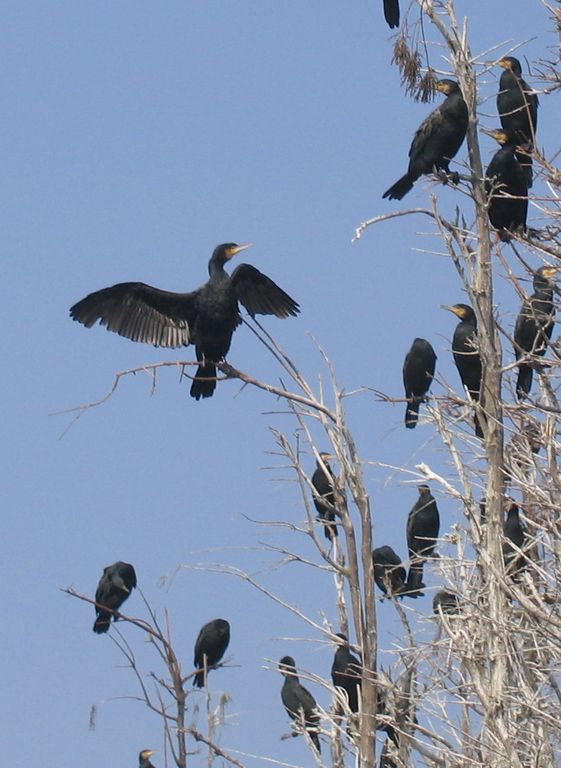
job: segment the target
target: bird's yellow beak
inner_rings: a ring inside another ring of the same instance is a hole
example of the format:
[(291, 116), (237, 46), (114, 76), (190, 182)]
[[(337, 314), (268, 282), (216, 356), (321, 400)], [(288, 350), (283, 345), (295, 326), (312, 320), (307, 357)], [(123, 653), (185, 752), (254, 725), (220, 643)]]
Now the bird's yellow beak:
[(232, 257), (241, 252), (249, 248), (254, 244), (251, 243), (247, 243), (245, 244), (239, 245), (231, 249), (230, 256), (231, 257)]

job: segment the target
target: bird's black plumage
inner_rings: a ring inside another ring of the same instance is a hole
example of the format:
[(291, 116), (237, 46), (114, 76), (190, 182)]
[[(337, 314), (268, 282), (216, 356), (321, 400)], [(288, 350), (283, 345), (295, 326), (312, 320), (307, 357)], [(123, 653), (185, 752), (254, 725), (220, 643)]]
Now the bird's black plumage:
[(501, 145), (491, 160), (486, 172), (485, 183), (486, 192), (489, 197), (488, 210), (489, 219), (493, 227), (498, 230), (501, 240), (508, 242), (510, 238), (510, 233), (518, 230), (525, 233), (528, 205), (528, 184), (526, 174), (520, 162), (517, 150), (517, 143), (513, 135), (503, 130), (489, 132)]
[(194, 652), (194, 665), (199, 670), (193, 678), (193, 684), (200, 688), (204, 686), (206, 682), (205, 675), (205, 665), (207, 671), (215, 667), (221, 660), (228, 646), (230, 639), (230, 626), (227, 620), (219, 618), (209, 622), (202, 627), (196, 640)]
[(534, 142), (537, 126), (537, 119), (539, 102), (537, 94), (533, 92), (521, 75), (521, 66), (519, 60), (514, 57), (508, 56), (502, 58), (497, 64), (504, 69), (499, 82), (499, 91), (497, 95), (497, 108), (502, 127), (509, 133), (514, 135), (520, 142)]
[[(454, 313), (460, 320), (455, 329), (452, 342), (452, 350), (455, 363), (463, 385), (467, 389), (470, 399), (476, 402), (480, 400), (480, 393), (482, 373), (481, 360), (477, 344), (477, 321), (473, 309), (467, 305), (461, 303), (443, 307)], [(482, 437), (483, 433), (477, 414), (475, 414), (475, 432), (478, 437)]]
[(392, 596), (400, 595), (405, 589), (406, 575), (406, 571), (402, 564), (402, 561), (392, 547), (385, 545), (372, 550), (372, 555), (374, 570), (374, 576), (375, 582), (380, 590), (385, 594)]
[(432, 383), (435, 371), (437, 357), (431, 344), (423, 338), (415, 338), (405, 358), (403, 369), (403, 380), (405, 391), (405, 395), (408, 401), (405, 416), (405, 427), (412, 429), (417, 425), (420, 403), (424, 401)]
[(391, 29), (399, 27), (400, 17), (400, 13), (399, 0), (383, 0), (384, 13), (385, 19), (387, 23)]
[[(536, 271), (533, 280), (534, 293), (524, 301), (516, 321), (514, 333), (514, 346), (516, 359), (520, 360), (530, 354), (537, 356), (543, 356), (545, 352), (553, 331), (555, 312), (553, 301), (553, 286), (550, 279), (560, 270), (550, 266), (543, 266)], [(518, 399), (522, 399), (530, 393), (533, 376), (533, 370), (532, 363), (520, 361), (516, 388)]]
[(153, 750), (142, 750), (139, 755), (139, 768), (155, 768), (149, 759), (153, 753)]
[(339, 535), (336, 524), (329, 524), (335, 522), (335, 496), (333, 483), (334, 479), (333, 473), (329, 464), (330, 454), (321, 451), (320, 457), (325, 469), (319, 461), (316, 462), (316, 468), (312, 476), (311, 481), (314, 491), (313, 501), (318, 515), (318, 519), (323, 522), (324, 532), (325, 537), (330, 541)]
[(406, 528), (407, 543), (410, 560), (410, 566), (407, 581), (407, 591), (416, 592), (425, 586), (422, 581), (424, 561), (433, 554), (440, 529), (440, 519), (436, 502), (427, 485), (422, 484), (418, 487), (419, 497), (409, 513)]
[(447, 95), (445, 101), (426, 118), (416, 132), (409, 151), (409, 164), (407, 173), (403, 176), (383, 194), (383, 198), (401, 200), (412, 188), (414, 183), (420, 176), (438, 171), (449, 173), (449, 164), (460, 148), (466, 133), (468, 122), (468, 110), (457, 82), (446, 79), (437, 81), (436, 89)]
[(239, 302), (252, 317), (256, 314), (275, 315), (281, 319), (299, 313), (299, 305), (268, 277), (249, 264), (240, 264), (229, 276), (224, 269), (226, 262), (249, 245), (226, 243), (216, 247), (209, 262), (209, 279), (203, 286), (189, 293), (172, 293), (141, 283), (123, 283), (92, 293), (71, 307), (70, 312), (72, 318), (90, 328), (98, 321), (108, 329), (134, 341), (172, 348), (195, 344), (197, 359), (200, 363), (191, 388), (191, 396), (198, 399), (212, 396), (216, 386), (216, 363), (222, 361), (229, 350), (233, 333), (240, 323)]
[(521, 550), (524, 549), (526, 534), (525, 528), (522, 524), (519, 514), (519, 509), (516, 503), (510, 501), (506, 519), (503, 525), (503, 532), (504, 540), (502, 549), (505, 568), (508, 574), (515, 577), (524, 569), (525, 557), (515, 550), (514, 546)]
[(527, 188), (531, 188), (533, 183), (532, 159), (530, 154), (534, 146), (537, 127), (538, 97), (529, 87), (521, 75), (521, 66), (519, 60), (513, 57), (508, 56), (501, 59), (498, 63), (505, 71), (501, 75), (497, 97), (497, 108), (503, 129), (512, 136), (514, 140), (526, 147), (528, 151), (523, 153), (517, 153), (525, 178)]
[(284, 678), (284, 682), (281, 691), (282, 702), (290, 718), (301, 725), (307, 731), (316, 750), (321, 753), (320, 743), (318, 734), (319, 718), (316, 701), (312, 695), (300, 682), (296, 671), (294, 659), (290, 656), (284, 656), (279, 663), (279, 669)]
[(351, 653), (347, 637), (343, 633), (338, 633), (337, 636), (340, 641), (337, 648), (332, 665), (331, 674), (333, 685), (337, 688), (341, 689), (345, 692), (349, 708), (352, 713), (358, 712), (359, 708), (359, 692), (361, 688), (362, 670), (362, 665), (358, 658)]
[(117, 613), (119, 609), (129, 596), (132, 589), (137, 586), (137, 578), (133, 565), (121, 561), (117, 562), (105, 568), (96, 590), (95, 597), (95, 603), (96, 619), (93, 626), (93, 631), (99, 634), (107, 632), (109, 628), (111, 619), (117, 620)]
[(437, 615), (441, 612), (447, 615), (457, 615), (460, 611), (460, 601), (458, 595), (445, 589), (441, 589), (435, 594), (433, 600), (433, 613)]

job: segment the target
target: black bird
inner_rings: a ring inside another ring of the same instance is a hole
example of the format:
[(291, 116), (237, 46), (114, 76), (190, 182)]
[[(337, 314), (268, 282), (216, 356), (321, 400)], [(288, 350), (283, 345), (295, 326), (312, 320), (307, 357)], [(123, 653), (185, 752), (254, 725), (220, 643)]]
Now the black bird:
[(204, 686), (206, 682), (205, 667), (207, 672), (214, 668), (222, 658), (230, 641), (230, 624), (226, 620), (219, 618), (209, 622), (202, 627), (196, 640), (194, 652), (194, 665), (199, 670), (193, 678), (193, 684), (200, 688)]
[[(521, 66), (519, 60), (513, 57), (508, 56), (501, 59), (497, 64), (505, 70), (501, 75), (497, 97), (497, 109), (503, 129), (515, 138), (520, 144), (527, 145), (529, 153), (533, 149), (537, 127), (538, 97), (530, 88), (521, 75)], [(532, 160), (530, 154), (526, 153), (519, 156), (526, 179), (527, 187), (531, 188), (533, 183)]]
[(447, 95), (445, 101), (424, 120), (414, 136), (409, 152), (409, 165), (407, 173), (383, 194), (383, 198), (401, 200), (412, 188), (415, 181), (422, 175), (440, 171), (450, 174), (449, 163), (459, 150), (466, 134), (468, 122), (468, 110), (457, 82), (447, 79), (443, 79), (436, 82), (436, 89)]
[(95, 603), (96, 619), (93, 626), (93, 631), (99, 634), (107, 632), (109, 628), (112, 616), (115, 622), (118, 618), (118, 610), (130, 595), (131, 590), (137, 586), (137, 577), (133, 566), (122, 561), (118, 561), (104, 569), (95, 594)]
[(385, 19), (390, 28), (395, 28), (399, 27), (400, 15), (399, 0), (383, 0), (384, 12)]
[(139, 768), (155, 768), (151, 762), (149, 758), (155, 752), (152, 750), (142, 750), (139, 755)]
[[(553, 302), (553, 286), (550, 280), (560, 269), (550, 266), (542, 266), (535, 273), (533, 280), (534, 293), (524, 301), (516, 321), (514, 333), (514, 348), (517, 361), (529, 355), (542, 356), (546, 353), (547, 344), (551, 337), (554, 324), (555, 310)], [(518, 399), (522, 399), (530, 393), (533, 376), (533, 367), (531, 363), (520, 361), (516, 388)]]
[(196, 399), (211, 397), (216, 387), (216, 364), (224, 359), (229, 350), (233, 333), (241, 322), (239, 307), (240, 302), (252, 317), (256, 314), (274, 315), (282, 319), (299, 312), (299, 305), (268, 277), (249, 264), (240, 264), (229, 276), (224, 269), (225, 262), (250, 246), (227, 243), (216, 247), (209, 262), (209, 280), (203, 286), (189, 293), (172, 293), (141, 283), (121, 283), (90, 294), (70, 308), (71, 317), (88, 327), (93, 326), (98, 320), (110, 330), (135, 341), (171, 348), (194, 344), (199, 366), (189, 394)]
[(537, 94), (533, 91), (522, 77), (520, 61), (513, 56), (506, 56), (498, 61), (498, 65), (505, 70), (501, 75), (499, 83), (499, 91), (497, 95), (497, 109), (502, 127), (508, 132), (515, 135), (519, 141), (534, 143), (537, 126), (538, 109), (539, 103)]
[(407, 542), (410, 560), (410, 567), (406, 585), (409, 591), (417, 592), (425, 586), (422, 581), (424, 561), (433, 554), (440, 529), (440, 519), (436, 502), (427, 485), (423, 484), (418, 486), (419, 497), (409, 513), (406, 528)]
[(290, 656), (284, 656), (279, 663), (279, 669), (284, 678), (284, 682), (281, 691), (282, 702), (290, 718), (305, 728), (316, 750), (321, 753), (320, 741), (318, 736), (319, 716), (317, 709), (317, 704), (311, 693), (300, 683), (296, 671), (294, 659)]
[[(453, 357), (463, 385), (467, 389), (470, 399), (476, 402), (480, 400), (480, 394), (482, 371), (481, 360), (477, 346), (477, 321), (473, 309), (467, 305), (460, 303), (452, 306), (442, 306), (457, 316), (460, 320), (454, 332), (452, 344)], [(476, 413), (475, 418), (475, 432), (478, 437), (484, 437), (479, 420)]]
[(359, 690), (361, 689), (362, 669), (362, 665), (358, 658), (351, 653), (349, 647), (348, 639), (342, 632), (336, 635), (340, 640), (334, 658), (331, 670), (332, 681), (335, 688), (341, 689), (345, 692), (349, 708), (352, 713), (357, 713), (359, 709)]
[(337, 526), (328, 524), (335, 521), (335, 496), (333, 488), (333, 473), (329, 464), (330, 454), (322, 451), (319, 455), (325, 467), (325, 471), (319, 461), (313, 474), (311, 480), (314, 491), (313, 501), (317, 512), (319, 520), (324, 522), (323, 528), (325, 537), (331, 542), (338, 534)]
[(489, 219), (493, 227), (498, 230), (500, 239), (507, 243), (510, 239), (509, 233), (518, 230), (525, 232), (528, 206), (528, 183), (525, 171), (520, 162), (517, 150), (517, 142), (513, 135), (503, 130), (495, 130), (488, 133), (501, 145), (499, 150), (495, 153), (486, 171), (485, 184), (486, 192), (489, 197), (488, 210)]
[(519, 516), (519, 509), (516, 503), (511, 501), (507, 513), (507, 517), (503, 525), (503, 533), (505, 541), (503, 543), (503, 556), (505, 569), (511, 576), (517, 576), (524, 567), (525, 557), (514, 549), (513, 544), (521, 550), (524, 549), (526, 533)]
[(460, 611), (460, 601), (458, 595), (447, 590), (442, 589), (435, 594), (433, 600), (433, 613), (439, 616), (440, 610), (443, 614), (450, 615), (457, 615)]
[(426, 395), (429, 390), (433, 380), (437, 357), (432, 346), (427, 340), (420, 338), (415, 338), (410, 349), (406, 355), (403, 367), (403, 380), (405, 391), (405, 395), (408, 401), (405, 416), (405, 427), (412, 429), (417, 425), (420, 403), (426, 400)]
[(372, 556), (375, 582), (380, 590), (391, 597), (399, 595), (405, 590), (406, 572), (401, 560), (392, 547), (386, 545), (373, 549)]

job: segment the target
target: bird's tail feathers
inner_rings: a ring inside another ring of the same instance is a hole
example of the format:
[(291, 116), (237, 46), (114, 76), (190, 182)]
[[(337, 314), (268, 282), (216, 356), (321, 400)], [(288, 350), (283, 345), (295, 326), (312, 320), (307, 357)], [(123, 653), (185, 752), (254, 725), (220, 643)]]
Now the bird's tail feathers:
[(412, 401), (407, 404), (405, 416), (405, 424), (406, 428), (412, 429), (416, 427), (418, 421), (420, 404), (421, 400), (417, 399), (413, 399)]
[(216, 389), (216, 365), (206, 362), (197, 368), (196, 377), (192, 383), (190, 391), (190, 396), (197, 400), (211, 397)]
[(401, 200), (413, 187), (413, 181), (409, 174), (406, 173), (384, 193), (382, 197), (392, 200)]
[(111, 614), (103, 612), (99, 614), (96, 619), (93, 626), (93, 631), (98, 634), (102, 634), (107, 632), (109, 630), (111, 618)]
[(519, 367), (516, 389), (518, 399), (521, 400), (525, 398), (530, 393), (533, 377), (533, 370), (531, 366), (522, 363)]

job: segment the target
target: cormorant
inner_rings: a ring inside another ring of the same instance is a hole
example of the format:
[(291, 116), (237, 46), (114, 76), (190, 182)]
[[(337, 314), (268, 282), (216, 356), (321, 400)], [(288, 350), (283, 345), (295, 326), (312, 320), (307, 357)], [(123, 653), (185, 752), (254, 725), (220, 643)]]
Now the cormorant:
[(520, 142), (534, 142), (537, 126), (538, 107), (539, 103), (537, 94), (531, 89), (521, 75), (521, 65), (519, 60), (511, 56), (506, 56), (498, 61), (498, 65), (505, 70), (501, 75), (499, 83), (499, 91), (497, 95), (497, 109), (502, 127), (508, 132), (515, 135)]
[(194, 665), (199, 670), (193, 678), (193, 685), (202, 688), (206, 683), (205, 666), (207, 672), (214, 668), (222, 658), (230, 641), (230, 624), (226, 620), (219, 618), (209, 622), (202, 627), (196, 640), (194, 652)]
[(510, 56), (501, 59), (497, 64), (505, 70), (501, 75), (499, 83), (499, 91), (497, 95), (497, 109), (503, 129), (513, 136), (518, 143), (527, 146), (529, 152), (518, 155), (526, 179), (527, 187), (531, 189), (533, 181), (532, 160), (530, 154), (534, 145), (537, 127), (538, 97), (530, 88), (521, 75), (521, 66), (519, 60)]
[(71, 307), (70, 316), (88, 327), (93, 326), (98, 320), (110, 330), (135, 341), (171, 348), (194, 344), (199, 365), (189, 393), (196, 399), (211, 397), (216, 387), (216, 364), (224, 359), (229, 350), (233, 333), (241, 322), (238, 303), (242, 304), (250, 315), (261, 314), (284, 318), (299, 313), (299, 305), (272, 280), (249, 264), (239, 264), (229, 276), (224, 269), (225, 262), (250, 246), (227, 243), (216, 247), (209, 262), (209, 279), (203, 286), (189, 293), (172, 293), (141, 283), (122, 283), (94, 292)]
[(503, 533), (505, 540), (502, 546), (505, 569), (510, 575), (515, 576), (524, 568), (525, 557), (514, 549), (513, 545), (522, 550), (524, 549), (526, 533), (519, 516), (519, 509), (516, 503), (511, 501), (507, 513), (507, 517), (503, 525)]
[(389, 594), (390, 597), (400, 595), (405, 589), (406, 575), (406, 571), (402, 564), (402, 561), (391, 546), (386, 545), (373, 549), (372, 554), (374, 569), (374, 576), (375, 582), (380, 590), (385, 594)]
[(412, 429), (417, 425), (420, 403), (426, 400), (426, 395), (433, 381), (437, 357), (431, 344), (423, 338), (415, 338), (410, 349), (406, 355), (403, 367), (403, 380), (406, 398), (408, 399), (405, 416), (405, 427)]
[(107, 632), (109, 628), (112, 616), (115, 622), (118, 618), (118, 610), (130, 595), (131, 590), (137, 586), (137, 577), (133, 566), (122, 561), (118, 561), (104, 569), (95, 594), (95, 605), (96, 619), (93, 626), (93, 631), (99, 634)]
[[(550, 280), (560, 269), (549, 266), (542, 266), (535, 272), (533, 280), (534, 293), (524, 301), (516, 321), (514, 333), (514, 348), (517, 361), (529, 354), (536, 356), (544, 355), (553, 330), (555, 311), (553, 300), (553, 286)], [(530, 393), (533, 375), (533, 367), (531, 363), (520, 362), (516, 390), (519, 401)]]
[(409, 164), (407, 173), (383, 194), (383, 198), (401, 200), (412, 188), (415, 181), (422, 175), (440, 171), (449, 172), (449, 163), (459, 150), (466, 134), (468, 122), (468, 110), (457, 81), (443, 79), (436, 82), (436, 89), (447, 95), (445, 101), (424, 120), (414, 136), (409, 152)]
[(424, 561), (433, 554), (439, 533), (440, 525), (439, 514), (435, 499), (430, 492), (429, 486), (422, 484), (418, 486), (419, 497), (409, 513), (406, 528), (407, 542), (410, 560), (410, 567), (407, 582), (407, 589), (416, 593), (425, 586), (422, 581)]
[[(461, 303), (451, 306), (442, 306), (456, 315), (460, 320), (454, 332), (452, 344), (453, 357), (463, 385), (467, 389), (470, 399), (476, 402), (480, 400), (480, 392), (482, 372), (481, 360), (477, 345), (477, 321), (473, 309), (467, 305)], [(475, 415), (475, 432), (478, 437), (483, 437), (482, 429), (476, 413)]]
[(433, 600), (433, 613), (438, 615), (441, 610), (443, 614), (450, 615), (457, 615), (460, 611), (460, 601), (458, 595), (447, 590), (442, 589), (435, 594)]
[(155, 752), (152, 750), (142, 750), (139, 755), (139, 768), (155, 768), (151, 762), (149, 758)]
[(513, 135), (503, 130), (495, 130), (488, 132), (501, 146), (492, 158), (486, 171), (485, 184), (486, 192), (489, 197), (488, 210), (489, 219), (493, 227), (498, 230), (500, 239), (506, 243), (511, 239), (509, 233), (518, 230), (525, 232), (528, 206), (528, 184), (525, 171), (520, 162), (517, 150), (517, 142)]
[(399, 27), (400, 15), (399, 0), (383, 0), (384, 12), (385, 19), (387, 23), (391, 29)]
[(349, 647), (348, 639), (343, 633), (336, 633), (341, 642), (338, 645), (334, 658), (331, 670), (331, 676), (334, 687), (341, 689), (345, 692), (349, 708), (352, 713), (357, 713), (359, 709), (359, 691), (361, 687), (362, 671), (362, 665), (358, 658), (350, 652)]
[(317, 709), (317, 703), (312, 695), (299, 681), (295, 666), (295, 660), (290, 656), (284, 656), (279, 663), (279, 669), (284, 678), (284, 682), (281, 691), (282, 702), (290, 718), (304, 727), (318, 753), (322, 753), (318, 736), (319, 716)]
[(337, 526), (327, 524), (336, 520), (334, 507), (335, 501), (335, 496), (333, 488), (333, 473), (328, 462), (331, 457), (330, 453), (322, 452), (319, 454), (325, 468), (325, 471), (318, 460), (311, 482), (315, 492), (313, 498), (314, 504), (320, 521), (324, 521), (323, 527), (325, 537), (331, 542), (338, 534)]

